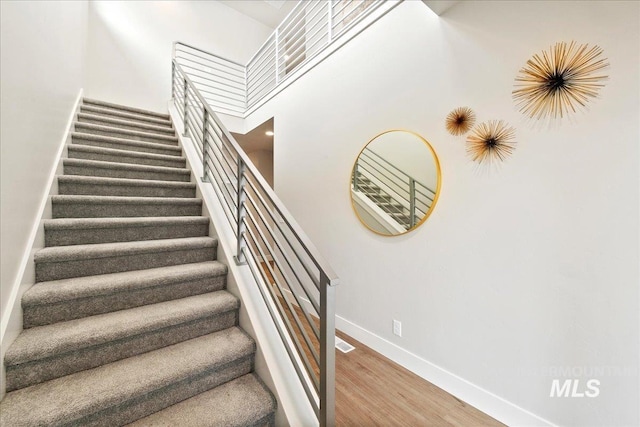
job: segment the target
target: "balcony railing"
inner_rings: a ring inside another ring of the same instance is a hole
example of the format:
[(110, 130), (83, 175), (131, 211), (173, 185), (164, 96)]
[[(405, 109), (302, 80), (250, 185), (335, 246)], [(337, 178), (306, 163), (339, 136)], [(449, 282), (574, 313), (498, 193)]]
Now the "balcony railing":
[(345, 36), (351, 29), (377, 9), (384, 5), (387, 12), (402, 0), (301, 0), (258, 50), (245, 66), (181, 42), (174, 43), (174, 59), (191, 79), (206, 101), (215, 111), (243, 118), (248, 111), (264, 102), (281, 88), (295, 80), (306, 65), (317, 58), (333, 44)]

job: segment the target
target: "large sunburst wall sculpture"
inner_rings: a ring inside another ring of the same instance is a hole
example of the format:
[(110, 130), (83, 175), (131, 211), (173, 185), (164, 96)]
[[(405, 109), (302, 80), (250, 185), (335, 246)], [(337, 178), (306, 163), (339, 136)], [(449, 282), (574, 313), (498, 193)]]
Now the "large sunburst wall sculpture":
[(475, 127), (472, 132), (467, 138), (466, 149), (472, 160), (481, 164), (492, 163), (496, 161), (502, 161), (511, 156), (515, 148), (515, 128), (508, 126), (503, 120), (490, 120), (490, 121), (482, 123)]
[(601, 57), (603, 50), (598, 46), (593, 46), (589, 48), (588, 44), (579, 45), (573, 41), (569, 43), (563, 42), (558, 43), (548, 51), (544, 51), (533, 56), (520, 71), (515, 80), (516, 89), (512, 92), (514, 100), (522, 113), (531, 118), (542, 119), (550, 118), (554, 119), (563, 117), (586, 105), (591, 98), (595, 98), (608, 76), (599, 74), (603, 69), (609, 66), (607, 60)]
[(456, 136), (464, 134), (470, 130), (474, 124), (476, 119), (475, 113), (468, 107), (459, 107), (450, 112), (447, 116), (445, 121), (445, 125), (448, 132), (453, 135)]

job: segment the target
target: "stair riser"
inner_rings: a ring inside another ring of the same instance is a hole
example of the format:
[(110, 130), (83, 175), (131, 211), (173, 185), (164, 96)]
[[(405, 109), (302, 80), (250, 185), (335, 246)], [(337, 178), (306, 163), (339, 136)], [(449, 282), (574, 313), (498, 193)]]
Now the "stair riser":
[(94, 160), (111, 162), (133, 164), (153, 166), (160, 166), (178, 168), (186, 168), (186, 159), (182, 158), (170, 159), (153, 159), (122, 154), (95, 153), (76, 150), (71, 146), (68, 149), (68, 157), (77, 159)]
[(137, 396), (123, 403), (78, 420), (72, 425), (78, 425), (94, 427), (108, 427), (127, 424), (161, 410), (189, 398), (247, 374), (253, 371), (253, 355), (233, 361), (220, 367), (212, 367), (198, 376), (187, 378), (179, 382), (174, 383), (142, 396)]
[(120, 255), (109, 257), (93, 259), (82, 259), (59, 262), (36, 262), (36, 282), (56, 280), (70, 278), (137, 270), (142, 270), (151, 268), (216, 260), (216, 247), (208, 247), (202, 248), (198, 247), (170, 251)]
[(96, 228), (80, 229), (76, 228), (60, 229), (45, 229), (45, 247), (92, 244), (137, 241), (161, 239), (165, 239), (208, 236), (209, 227), (208, 224), (189, 224), (180, 223), (176, 224), (157, 226), (138, 226), (111, 228)]
[(152, 204), (115, 204), (69, 203), (59, 203), (54, 201), (52, 204), (52, 215), (54, 219), (59, 218), (94, 218), (117, 217), (146, 217), (169, 216), (197, 216), (201, 215), (202, 209), (201, 204), (168, 204), (164, 205)]
[[(132, 121), (141, 123), (150, 124), (157, 126), (171, 126), (171, 122), (169, 119), (147, 116), (121, 110), (107, 109), (103, 107), (93, 106), (86, 106), (84, 105), (80, 107), (80, 112), (101, 116), (107, 118)], [(98, 108), (102, 111), (97, 111), (96, 108)]]
[(196, 193), (195, 188), (180, 188), (131, 185), (133, 186), (121, 185), (102, 185), (78, 183), (59, 182), (58, 187), (58, 191), (60, 195), (84, 195), (107, 196), (151, 197), (163, 197), (194, 198)]
[(175, 156), (181, 156), (181, 150), (176, 150), (171, 146), (164, 144), (159, 145), (166, 145), (167, 148), (154, 146), (146, 146), (128, 145), (124, 143), (86, 139), (77, 137), (72, 137), (72, 143), (81, 145), (106, 148), (130, 151), (145, 153), (157, 154)]
[(122, 359), (157, 349), (228, 328), (237, 325), (238, 316), (235, 310), (200, 319), (131, 337), (125, 337), (103, 344), (32, 362), (7, 367), (6, 377), (7, 381), (7, 391), (19, 389), (84, 370), (93, 368)]
[(78, 165), (64, 165), (64, 175), (88, 176), (134, 179), (159, 180), (165, 181), (190, 182), (190, 173), (170, 173), (147, 171), (141, 171), (122, 169), (101, 168), (80, 166)]
[(24, 319), (24, 329), (28, 328), (45, 325), (126, 309), (208, 293), (218, 291), (226, 288), (226, 275), (209, 277), (173, 284), (168, 284), (123, 292), (80, 299), (45, 305), (23, 307)]
[(83, 123), (95, 124), (95, 125), (116, 127), (120, 129), (151, 133), (159, 135), (163, 135), (174, 136), (175, 132), (175, 129), (169, 126), (163, 127), (150, 124), (145, 124), (141, 122), (137, 123), (118, 123), (106, 118), (101, 119), (99, 118), (94, 118), (78, 117), (78, 122)]
[(162, 136), (145, 136), (128, 133), (126, 130), (121, 131), (115, 130), (102, 130), (86, 128), (81, 125), (83, 124), (76, 124), (75, 129), (78, 132), (96, 135), (127, 139), (132, 140), (162, 144), (173, 146), (177, 146), (178, 144), (177, 140), (168, 140)]

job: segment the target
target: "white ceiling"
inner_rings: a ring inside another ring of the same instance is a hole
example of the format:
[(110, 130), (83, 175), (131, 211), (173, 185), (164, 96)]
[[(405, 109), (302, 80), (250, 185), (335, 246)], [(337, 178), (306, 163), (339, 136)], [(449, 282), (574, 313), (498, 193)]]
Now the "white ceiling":
[(221, 0), (222, 3), (231, 8), (271, 28), (275, 29), (289, 13), (298, 2), (297, 0)]

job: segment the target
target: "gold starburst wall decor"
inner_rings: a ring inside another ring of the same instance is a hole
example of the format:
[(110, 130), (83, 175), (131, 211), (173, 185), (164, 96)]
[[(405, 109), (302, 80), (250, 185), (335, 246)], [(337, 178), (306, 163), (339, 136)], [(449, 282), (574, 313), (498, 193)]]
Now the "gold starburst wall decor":
[(580, 45), (573, 41), (568, 44), (564, 42), (556, 43), (554, 47), (533, 56), (519, 72), (515, 80), (515, 88), (512, 93), (513, 97), (521, 112), (531, 118), (541, 119), (552, 118), (562, 118), (570, 113), (576, 112), (577, 108), (585, 107), (589, 100), (596, 97), (604, 82), (609, 77), (599, 73), (609, 65), (606, 59), (601, 57), (603, 50), (598, 46)]
[(469, 107), (459, 107), (450, 112), (447, 116), (445, 123), (447, 131), (452, 135), (456, 136), (464, 134), (470, 130), (474, 124), (476, 119), (475, 114)]
[(502, 120), (493, 120), (479, 124), (474, 128), (471, 134), (467, 137), (466, 150), (472, 160), (480, 164), (491, 163), (498, 160), (503, 161), (513, 153), (516, 144), (515, 139), (515, 129), (509, 126)]

